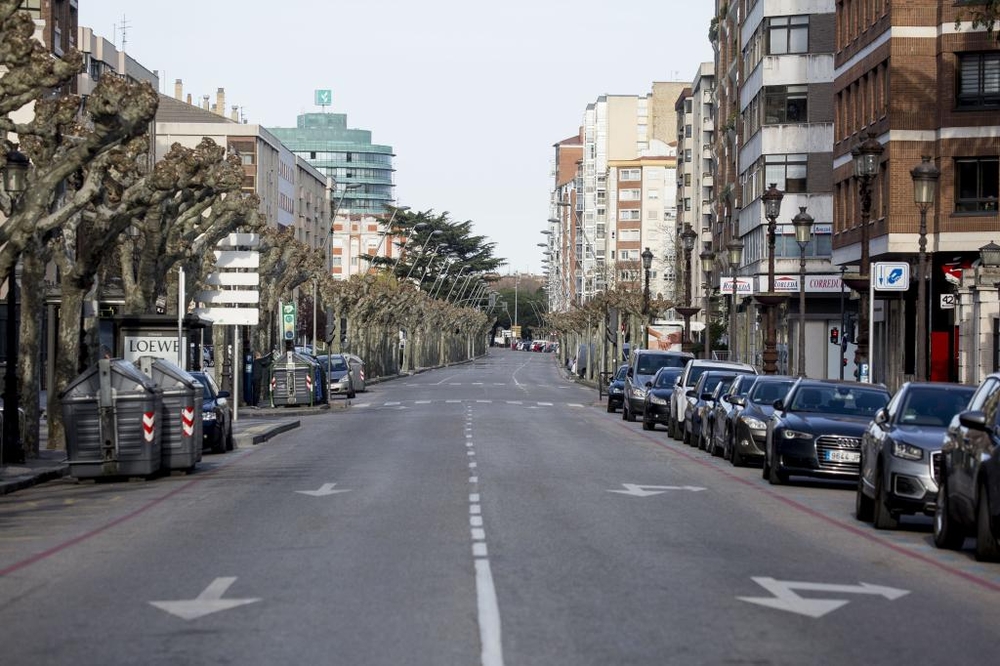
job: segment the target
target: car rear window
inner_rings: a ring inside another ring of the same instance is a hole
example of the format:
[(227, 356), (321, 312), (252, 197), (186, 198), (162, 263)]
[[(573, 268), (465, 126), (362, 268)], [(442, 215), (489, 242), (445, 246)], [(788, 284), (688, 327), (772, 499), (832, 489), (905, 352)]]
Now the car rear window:
[(644, 375), (652, 375), (658, 370), (663, 367), (674, 367), (683, 368), (689, 359), (688, 357), (672, 355), (644, 354), (638, 359), (637, 368), (637, 373)]

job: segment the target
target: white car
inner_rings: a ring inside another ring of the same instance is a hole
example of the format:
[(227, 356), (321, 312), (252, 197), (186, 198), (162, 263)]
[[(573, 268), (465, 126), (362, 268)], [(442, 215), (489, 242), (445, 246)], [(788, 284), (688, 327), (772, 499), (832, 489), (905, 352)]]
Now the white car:
[(680, 441), (684, 440), (685, 415), (689, 405), (694, 405), (695, 399), (686, 394), (694, 387), (702, 373), (708, 370), (735, 370), (739, 372), (757, 374), (756, 369), (751, 365), (742, 363), (704, 359), (691, 359), (686, 365), (674, 388), (671, 398), (670, 413), (668, 428), (669, 435), (674, 439)]

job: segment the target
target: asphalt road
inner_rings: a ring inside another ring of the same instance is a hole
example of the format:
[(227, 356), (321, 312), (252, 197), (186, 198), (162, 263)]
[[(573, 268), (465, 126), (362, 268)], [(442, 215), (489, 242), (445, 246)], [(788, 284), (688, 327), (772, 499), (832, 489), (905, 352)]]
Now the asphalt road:
[(968, 548), (954, 554), (933, 548), (929, 519), (908, 520), (898, 532), (879, 532), (853, 519), (853, 491), (846, 485), (807, 481), (772, 489), (754, 468), (738, 468), (605, 412), (596, 392), (567, 380), (550, 354), (495, 350), (475, 363), (372, 386), (346, 409), (303, 419), (301, 427), (260, 446), (208, 458), (194, 475), (125, 483), (53, 482), (0, 498), (0, 664), (330, 664), (485, 665), (690, 664), (995, 664), (996, 613), (1000, 606), (1000, 565), (979, 565)]

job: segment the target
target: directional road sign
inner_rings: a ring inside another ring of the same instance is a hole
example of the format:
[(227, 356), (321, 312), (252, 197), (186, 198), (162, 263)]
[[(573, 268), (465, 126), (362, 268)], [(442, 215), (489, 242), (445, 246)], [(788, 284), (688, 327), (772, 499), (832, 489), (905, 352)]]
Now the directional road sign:
[(807, 598), (799, 596), (794, 590), (826, 593), (838, 597), (847, 594), (856, 594), (881, 596), (889, 600), (895, 600), (910, 593), (906, 590), (863, 583), (855, 585), (845, 585), (805, 582), (783, 581), (768, 577), (753, 577), (752, 580), (774, 596), (768, 597), (736, 597), (740, 600), (768, 607), (814, 618), (819, 618), (849, 603), (843, 599), (829, 599)]
[(670, 486), (644, 485), (623, 483), (624, 490), (607, 490), (610, 492), (640, 497), (647, 497), (657, 495), (672, 490), (681, 490), (695, 492), (704, 491), (705, 487), (689, 486)]
[(149, 602), (154, 606), (184, 620), (193, 620), (214, 613), (261, 601), (259, 598), (231, 599), (223, 599), (222, 597), (231, 585), (236, 581), (236, 577), (220, 577), (215, 579), (194, 599), (170, 601), (155, 601)]

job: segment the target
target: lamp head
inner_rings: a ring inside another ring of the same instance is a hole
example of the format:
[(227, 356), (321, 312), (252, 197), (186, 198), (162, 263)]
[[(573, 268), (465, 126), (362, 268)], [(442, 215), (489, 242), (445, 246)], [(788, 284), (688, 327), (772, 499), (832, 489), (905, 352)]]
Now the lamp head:
[(686, 252), (692, 251), (694, 247), (697, 234), (689, 225), (685, 225), (685, 230), (681, 233), (681, 237), (683, 248)]
[(23, 193), (27, 188), (26, 178), (30, 163), (27, 157), (15, 148), (7, 153), (6, 158), (6, 164), (3, 170), (3, 182), (4, 190), (10, 195), (16, 197)]
[(993, 268), (1000, 267), (1000, 246), (991, 240), (988, 244), (979, 248), (980, 258), (983, 266)]
[(780, 208), (784, 193), (776, 187), (776, 183), (771, 183), (768, 189), (761, 197), (764, 204), (765, 216), (769, 220), (776, 220), (780, 213)]
[(730, 267), (734, 269), (740, 266), (742, 258), (742, 254), (744, 247), (744, 243), (738, 239), (734, 239), (727, 244), (727, 250)]
[(813, 217), (806, 212), (806, 207), (802, 206), (799, 213), (795, 215), (792, 221), (795, 232), (796, 240), (803, 248), (809, 241), (812, 234), (812, 228), (814, 221)]
[(654, 256), (650, 249), (646, 247), (640, 256), (641, 256), (643, 268), (646, 270), (650, 270)]
[(858, 146), (851, 150), (855, 169), (855, 175), (860, 178), (871, 178), (877, 175), (879, 166), (879, 159), (884, 149), (881, 143), (876, 139), (874, 131), (869, 131), (867, 138)]
[(934, 203), (936, 184), (940, 176), (940, 172), (936, 167), (929, 156), (922, 156), (922, 162), (910, 171), (913, 182), (914, 190), (914, 202), (924, 210)]

